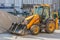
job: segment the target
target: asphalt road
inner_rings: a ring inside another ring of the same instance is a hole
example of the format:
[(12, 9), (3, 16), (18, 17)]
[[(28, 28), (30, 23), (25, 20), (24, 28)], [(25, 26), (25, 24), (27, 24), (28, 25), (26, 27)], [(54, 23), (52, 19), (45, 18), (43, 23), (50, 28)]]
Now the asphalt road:
[(7, 33), (0, 34), (0, 40), (60, 40), (60, 30), (56, 30), (53, 34), (41, 33), (38, 35), (33, 35), (29, 34), (24, 36), (20, 36), (14, 35)]

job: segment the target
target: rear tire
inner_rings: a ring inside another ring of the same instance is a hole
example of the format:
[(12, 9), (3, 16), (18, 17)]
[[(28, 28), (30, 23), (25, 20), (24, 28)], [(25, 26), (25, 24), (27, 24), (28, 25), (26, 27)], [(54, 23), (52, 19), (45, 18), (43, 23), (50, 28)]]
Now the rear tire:
[(45, 31), (48, 33), (53, 33), (55, 30), (55, 22), (53, 20), (49, 20), (48, 22), (47, 20)]
[(30, 30), (33, 35), (37, 35), (40, 31), (40, 27), (37, 25), (33, 25)]

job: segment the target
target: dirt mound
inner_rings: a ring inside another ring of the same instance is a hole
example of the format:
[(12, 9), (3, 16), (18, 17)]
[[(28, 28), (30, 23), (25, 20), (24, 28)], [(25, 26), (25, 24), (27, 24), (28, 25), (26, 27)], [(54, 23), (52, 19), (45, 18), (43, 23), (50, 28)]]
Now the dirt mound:
[(18, 22), (22, 19), (18, 17), (6, 12), (0, 11), (0, 33), (2, 33), (9, 29), (12, 23), (14, 22)]

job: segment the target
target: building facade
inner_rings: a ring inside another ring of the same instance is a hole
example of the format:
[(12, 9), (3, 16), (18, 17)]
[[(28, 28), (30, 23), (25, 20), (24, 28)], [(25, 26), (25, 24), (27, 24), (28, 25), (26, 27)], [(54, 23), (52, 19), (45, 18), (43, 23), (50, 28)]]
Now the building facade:
[[(59, 6), (60, 2), (59, 2), (60, 0), (0, 0), (0, 10), (4, 10), (4, 11), (13, 11), (15, 7), (16, 10), (18, 10), (19, 12), (22, 12), (22, 9), (21, 9), (24, 4), (26, 6), (27, 5), (28, 6), (28, 5), (34, 5), (34, 4), (42, 4), (43, 2), (44, 4), (50, 4), (50, 5), (53, 5), (54, 9), (58, 10), (59, 9), (60, 5)], [(29, 4), (27, 5), (27, 4)]]

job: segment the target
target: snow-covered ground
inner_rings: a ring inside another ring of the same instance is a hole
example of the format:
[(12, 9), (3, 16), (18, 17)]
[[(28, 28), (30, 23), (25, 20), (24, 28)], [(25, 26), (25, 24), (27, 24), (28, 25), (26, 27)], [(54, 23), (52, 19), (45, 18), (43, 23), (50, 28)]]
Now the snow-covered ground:
[(14, 35), (7, 33), (0, 34), (0, 40), (60, 40), (60, 30), (56, 30), (53, 34), (41, 33), (37, 35), (33, 35), (29, 34), (24, 36), (20, 36)]

